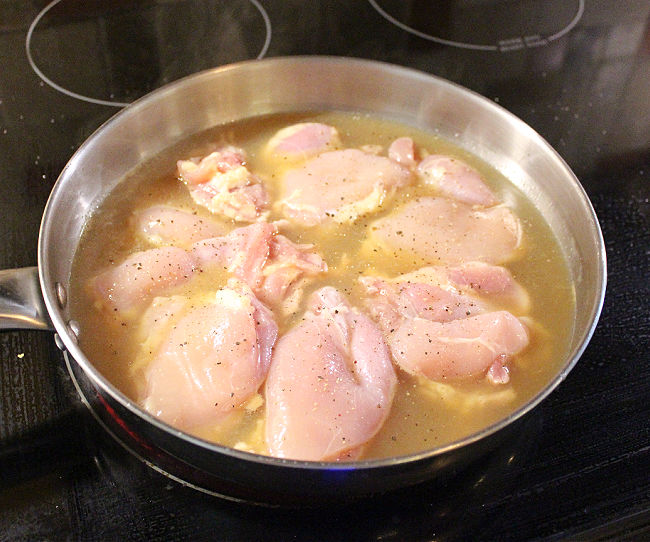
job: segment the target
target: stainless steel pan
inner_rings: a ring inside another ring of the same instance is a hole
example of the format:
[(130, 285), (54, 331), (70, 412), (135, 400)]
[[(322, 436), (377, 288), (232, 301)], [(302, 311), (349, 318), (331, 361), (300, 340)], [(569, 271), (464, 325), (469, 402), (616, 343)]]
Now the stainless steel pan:
[[(498, 105), (448, 81), (402, 67), (363, 60), (323, 57), (286, 57), (237, 64), (200, 73), (163, 87), (122, 110), (93, 134), (72, 157), (55, 184), (44, 213), (38, 245), (38, 268), (0, 271), (0, 328), (55, 329), (57, 344), (64, 350), (68, 367), (81, 396), (99, 422), (125, 446), (154, 468), (200, 490), (240, 500), (276, 504), (291, 504), (357, 497), (385, 491), (449, 474), (498, 444), (512, 424), (544, 399), (565, 377), (579, 358), (593, 332), (602, 307), (606, 281), (605, 246), (594, 211), (579, 182), (558, 154), (531, 128)], [(470, 151), (502, 172), (533, 201), (545, 216), (558, 239), (568, 261), (576, 292), (577, 314), (568, 356), (557, 375), (537, 396), (508, 417), (456, 443), (410, 456), (340, 464), (303, 462), (264, 457), (211, 444), (170, 427), (146, 413), (105, 379), (77, 345), (75, 323), (70, 321), (67, 298), (71, 264), (85, 222), (101, 200), (134, 167), (185, 137), (219, 124), (260, 114), (321, 109), (333, 109), (371, 112), (430, 130)]]

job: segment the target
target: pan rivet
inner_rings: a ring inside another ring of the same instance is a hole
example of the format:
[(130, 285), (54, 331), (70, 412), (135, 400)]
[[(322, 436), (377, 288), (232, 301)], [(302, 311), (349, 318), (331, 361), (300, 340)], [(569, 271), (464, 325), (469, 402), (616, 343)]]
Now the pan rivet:
[(80, 330), (80, 328), (79, 323), (73, 320), (70, 320), (67, 326), (67, 330), (75, 344), (78, 343), (78, 337)]
[(66, 348), (62, 340), (58, 334), (56, 332), (54, 336), (56, 346), (63, 352), (67, 351), (66, 350)]
[(65, 287), (60, 283), (56, 281), (55, 286), (57, 299), (59, 304), (60, 308), (65, 308), (67, 301), (67, 293)]

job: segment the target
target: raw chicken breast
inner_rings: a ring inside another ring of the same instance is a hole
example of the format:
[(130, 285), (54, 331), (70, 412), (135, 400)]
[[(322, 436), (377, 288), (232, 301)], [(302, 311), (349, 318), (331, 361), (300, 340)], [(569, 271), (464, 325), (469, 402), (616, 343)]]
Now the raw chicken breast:
[(337, 151), (325, 152), (310, 160), (301, 167), (289, 170), (284, 177), (284, 196), (279, 205), (284, 215), (291, 220), (307, 226), (314, 226), (330, 219), (340, 223), (352, 223), (361, 216), (378, 210), (384, 202), (391, 198), (398, 188), (411, 182), (411, 173), (407, 168), (388, 158), (371, 154), (355, 149), (346, 149)]
[(438, 267), (437, 270), (441, 278), (461, 292), (475, 295), (489, 302), (519, 313), (526, 313), (530, 308), (530, 297), (526, 289), (517, 282), (507, 268), (474, 261), (457, 266), (443, 267)]
[(399, 208), (391, 214), (375, 221), (370, 227), (370, 237), (366, 248), (372, 250), (378, 248), (405, 258), (419, 266), (441, 263), (446, 264), (458, 264), (468, 261), (479, 261), (496, 264), (505, 262), (513, 258), (522, 241), (522, 229), (518, 218), (508, 208), (501, 206), (493, 207), (483, 210), (477, 210), (468, 205), (445, 198), (422, 197), (411, 201)]
[(296, 244), (279, 233), (276, 224), (261, 222), (234, 230), (226, 236), (200, 241), (194, 245), (192, 251), (200, 266), (208, 269), (212, 266), (222, 266), (249, 285), (262, 302), (275, 307), (287, 300), (296, 289), (304, 285), (304, 279), (327, 271), (327, 264), (313, 249), (313, 245)]
[(389, 413), (397, 381), (387, 347), (377, 326), (368, 318), (350, 306), (340, 293), (332, 287), (324, 287), (313, 294), (310, 309), (298, 325), (278, 340), (266, 384), (266, 405), (267, 413), (266, 436), (269, 451), (273, 456), (304, 460), (337, 460), (355, 458), (363, 445), (378, 432)]
[(195, 213), (167, 205), (155, 205), (135, 212), (132, 219), (137, 232), (144, 236), (146, 240), (155, 245), (170, 245), (188, 247), (193, 243), (202, 239), (215, 237), (226, 233), (226, 226), (215, 221), (204, 218)]
[(406, 275), (391, 280), (374, 277), (362, 277), (358, 280), (364, 288), (368, 296), (365, 303), (371, 315), (386, 333), (390, 333), (402, 324), (405, 318), (423, 318), (437, 322), (447, 322), (461, 318), (465, 318), (471, 314), (478, 314), (484, 311), (484, 305), (475, 298), (443, 289), (434, 282), (423, 278), (410, 279)]
[(436, 322), (422, 318), (407, 319), (388, 338), (393, 358), (402, 369), (412, 374), (425, 376), (434, 380), (446, 380), (486, 374), (489, 370), (496, 381), (507, 382), (506, 361), (509, 357), (522, 351), (528, 344), (528, 333), (526, 327), (508, 311), (495, 311), (448, 322)]
[(121, 263), (104, 271), (90, 281), (89, 286), (97, 302), (114, 310), (124, 311), (139, 306), (149, 301), (155, 296), (165, 294), (175, 287), (189, 280), (194, 272), (195, 260), (189, 253), (178, 247), (168, 246), (134, 253)]
[(292, 161), (303, 160), (314, 156), (326, 151), (330, 151), (342, 146), (337, 129), (326, 124), (309, 122), (310, 123), (300, 123), (288, 126), (278, 131), (269, 141), (266, 146), (266, 152), (273, 157)]
[(391, 143), (388, 152), (389, 158), (407, 167), (411, 168), (416, 165), (416, 153), (413, 140), (409, 137), (400, 137)]
[(418, 176), (426, 183), (436, 187), (440, 194), (471, 205), (490, 206), (495, 205), (498, 201), (492, 192), (482, 179), (478, 172), (460, 160), (449, 156), (439, 155), (430, 155), (422, 160), (417, 167)]
[[(277, 326), (270, 311), (257, 299), (246, 285), (232, 278), (227, 286), (200, 301), (186, 299), (182, 304), (177, 297), (155, 307), (155, 315), (143, 320), (154, 324), (151, 331), (160, 341), (152, 360), (145, 369), (146, 388), (140, 402), (147, 411), (173, 426), (184, 430), (220, 420), (254, 395), (265, 379), (271, 359), (272, 348), (277, 337)], [(148, 340), (147, 347), (151, 349), (153, 340)]]
[(364, 288), (367, 295), (365, 302), (370, 314), (379, 324), (387, 336), (395, 331), (405, 320), (417, 317), (439, 322), (446, 322), (485, 312), (484, 304), (475, 298), (442, 288), (437, 283), (437, 277), (434, 273), (433, 278), (426, 276), (426, 268), (418, 273), (414, 273), (391, 279), (384, 279), (377, 277), (362, 277), (358, 280)]
[[(474, 262), (455, 267), (428, 267), (391, 279), (367, 276), (358, 279), (367, 296), (364, 302), (371, 316), (378, 322), (386, 337), (394, 360), (405, 371), (437, 380), (450, 379), (488, 373), (488, 378), (495, 383), (506, 383), (509, 379), (507, 364), (511, 355), (517, 353), (529, 343), (527, 329), (511, 313), (504, 311), (490, 312), (490, 303), (516, 300), (519, 304), (528, 301), (527, 293), (513, 278), (505, 268)], [(466, 282), (473, 279), (478, 282)]]
[(239, 221), (250, 222), (263, 218), (269, 204), (269, 199), (261, 180), (247, 169), (244, 150), (235, 147), (227, 146), (201, 159), (179, 160), (177, 164), (179, 178), (188, 186), (191, 196), (196, 203), (205, 207), (213, 213)]
[(522, 314), (530, 309), (530, 298), (528, 292), (514, 278), (507, 268), (478, 262), (469, 262), (458, 266), (438, 266), (424, 267), (415, 271), (391, 279), (372, 276), (361, 277), (359, 281), (369, 295), (372, 302), (369, 306), (372, 310), (380, 310), (381, 314), (392, 314), (388, 309), (392, 306), (407, 316), (418, 316), (441, 322), (461, 318), (484, 311), (505, 308)]

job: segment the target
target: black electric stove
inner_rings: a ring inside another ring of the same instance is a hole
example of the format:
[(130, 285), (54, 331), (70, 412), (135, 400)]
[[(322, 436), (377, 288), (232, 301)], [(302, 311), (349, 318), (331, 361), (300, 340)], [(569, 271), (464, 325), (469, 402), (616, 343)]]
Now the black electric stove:
[(526, 121), (555, 147), (579, 177), (599, 216), (607, 247), (609, 281), (603, 314), (589, 347), (569, 376), (551, 396), (523, 420), (516, 437), (449, 481), (429, 483), (351, 504), (299, 510), (269, 509), (224, 501), (186, 488), (145, 466), (105, 435), (78, 399), (51, 332), (0, 332), (0, 540), (228, 540), (311, 541), (386, 540), (650, 540), (650, 4), (645, 0), (375, 0), (312, 2), (285, 0), (30, 1), (0, 0), (0, 268), (34, 266), (40, 217), (54, 181), (76, 148), (104, 121), (137, 97), (186, 74), (236, 61), (283, 55), (325, 54), (376, 59), (416, 68), (452, 80), (490, 98)]

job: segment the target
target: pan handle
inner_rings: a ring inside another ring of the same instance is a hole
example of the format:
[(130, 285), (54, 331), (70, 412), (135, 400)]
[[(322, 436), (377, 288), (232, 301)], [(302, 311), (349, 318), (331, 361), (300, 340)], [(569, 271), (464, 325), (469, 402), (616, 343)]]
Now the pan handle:
[(48, 314), (41, 291), (37, 267), (28, 267), (15, 269), (0, 270), (0, 330), (23, 329), (55, 330)]

